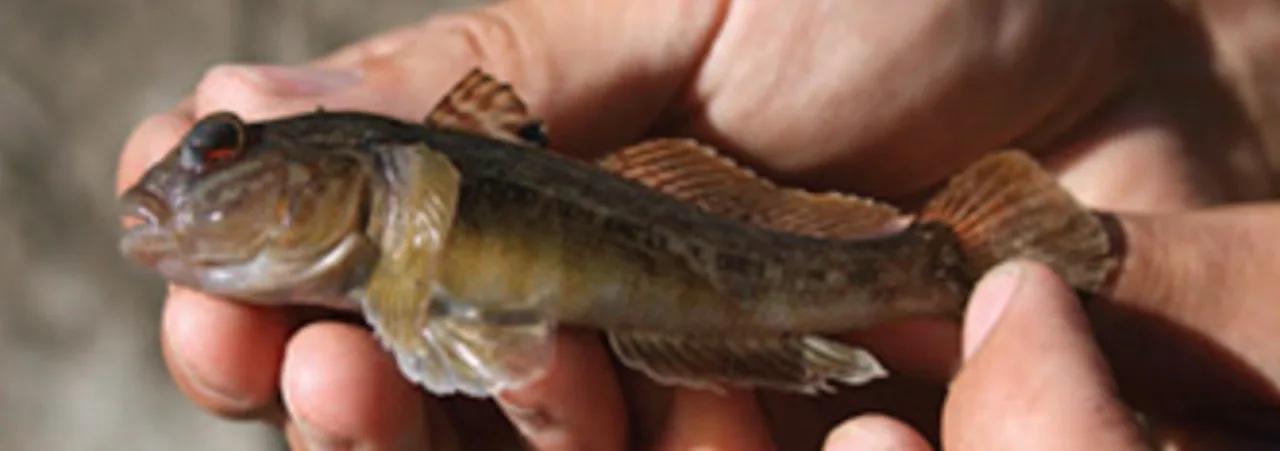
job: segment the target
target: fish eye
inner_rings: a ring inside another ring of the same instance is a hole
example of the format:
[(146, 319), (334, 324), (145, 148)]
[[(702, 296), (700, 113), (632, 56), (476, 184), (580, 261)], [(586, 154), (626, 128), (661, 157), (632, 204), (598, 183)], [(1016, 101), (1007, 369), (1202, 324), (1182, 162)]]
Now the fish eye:
[(207, 116), (198, 121), (180, 142), (180, 159), (182, 166), (188, 169), (198, 171), (208, 165), (228, 160), (238, 155), (245, 143), (245, 124), (238, 116), (230, 112), (218, 112)]

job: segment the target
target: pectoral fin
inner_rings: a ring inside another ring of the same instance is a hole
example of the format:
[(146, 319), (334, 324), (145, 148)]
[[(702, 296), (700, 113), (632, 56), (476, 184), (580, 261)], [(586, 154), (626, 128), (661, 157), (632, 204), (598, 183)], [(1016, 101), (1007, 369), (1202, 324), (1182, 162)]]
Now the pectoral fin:
[(892, 206), (867, 199), (839, 193), (814, 193), (799, 189), (779, 187), (712, 149), (691, 139), (655, 139), (611, 153), (597, 162), (601, 168), (693, 205), (709, 213), (776, 230), (822, 238), (854, 239), (891, 233), (898, 230), (911, 219)]
[(554, 324), (531, 310), (487, 311), (447, 297), (437, 297), (431, 301), (428, 316), (421, 329), (417, 347), (396, 349), (394, 353), (402, 372), (434, 394), (443, 396), (458, 393), (485, 399), (502, 390), (519, 388), (542, 377), (548, 368), (554, 353)]
[(509, 142), (543, 149), (549, 146), (549, 140), (544, 123), (529, 112), (525, 104), (508, 84), (499, 81), (477, 67), (461, 79), (431, 111), (425, 121), (427, 125), (455, 129)]
[(815, 394), (834, 391), (831, 381), (856, 386), (887, 376), (887, 372), (872, 354), (863, 349), (821, 337), (809, 335), (761, 336), (678, 335), (663, 332), (639, 331), (616, 331), (608, 334), (611, 347), (625, 365), (642, 372), (659, 382), (696, 388), (718, 390), (726, 386), (746, 388), (763, 387), (809, 394)]
[(396, 202), (379, 209), (390, 212), (381, 225), (383, 232), (380, 259), (360, 296), (366, 320), (384, 345), (395, 357), (403, 376), (438, 395), (461, 393), (476, 397), (486, 397), (498, 390), (517, 386), (538, 377), (550, 360), (552, 324), (527, 311), (496, 312), (484, 311), (439, 292), (435, 278), (439, 276), (439, 259), (454, 220), (460, 176), (445, 156), (419, 146), (391, 146), (376, 149), (387, 157), (391, 177), (399, 182), (392, 186), (393, 192), (382, 200)]

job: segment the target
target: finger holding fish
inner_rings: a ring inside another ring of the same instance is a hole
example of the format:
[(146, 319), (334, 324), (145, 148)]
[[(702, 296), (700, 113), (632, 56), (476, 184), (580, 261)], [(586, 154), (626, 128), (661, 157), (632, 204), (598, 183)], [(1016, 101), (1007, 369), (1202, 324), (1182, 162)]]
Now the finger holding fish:
[(278, 376), (287, 342), (291, 333), (291, 322), (285, 311), (233, 302), (174, 286), (168, 291), (160, 326), (163, 355), (178, 386), (199, 405), (214, 413), (231, 418), (258, 419), (277, 423), (283, 420), (283, 407), (278, 404)]
[(441, 438), (432, 436), (452, 434), (448, 424), (430, 425), (426, 423), (426, 402), (417, 395), (416, 388), (394, 371), (394, 362), (379, 351), (380, 345), (363, 327), (331, 321), (322, 321), (304, 325), (289, 338), (278, 371), (279, 396), (289, 414), (288, 421), (296, 426), (309, 449), (352, 449), (407, 450), (423, 449), (427, 444)]

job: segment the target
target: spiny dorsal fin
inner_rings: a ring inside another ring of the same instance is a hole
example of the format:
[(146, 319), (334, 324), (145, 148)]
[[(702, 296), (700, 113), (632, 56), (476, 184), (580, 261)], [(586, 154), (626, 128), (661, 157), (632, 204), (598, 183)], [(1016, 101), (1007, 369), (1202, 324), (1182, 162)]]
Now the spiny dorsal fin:
[(431, 111), (425, 121), (428, 125), (461, 130), (504, 141), (536, 147), (545, 148), (550, 145), (544, 123), (530, 114), (525, 104), (507, 83), (501, 82), (479, 68), (475, 68), (462, 78)]
[(1047, 172), (1031, 156), (1019, 151), (1007, 151), (982, 158), (951, 179), (945, 188), (929, 201), (921, 213), (921, 220), (942, 222), (953, 228), (969, 258), (974, 275), (980, 274), (1002, 261), (1017, 258), (1035, 259), (1051, 267), (1073, 287), (1095, 293), (1107, 283), (1118, 263), (1110, 232), (1100, 217), (1079, 203)]
[(611, 346), (624, 364), (662, 383), (704, 389), (717, 390), (725, 388), (753, 388), (762, 387), (808, 394), (816, 394), (834, 391), (833, 382), (857, 386), (887, 376), (887, 372), (870, 352), (854, 346), (811, 335), (751, 336), (681, 335), (660, 331), (611, 331), (608, 336)]
[(778, 187), (709, 147), (690, 139), (655, 139), (611, 153), (597, 162), (603, 169), (698, 207), (709, 213), (781, 231), (823, 238), (841, 238), (850, 239), (877, 235), (898, 229), (904, 217), (896, 208), (870, 200), (837, 193), (813, 193), (798, 189)]

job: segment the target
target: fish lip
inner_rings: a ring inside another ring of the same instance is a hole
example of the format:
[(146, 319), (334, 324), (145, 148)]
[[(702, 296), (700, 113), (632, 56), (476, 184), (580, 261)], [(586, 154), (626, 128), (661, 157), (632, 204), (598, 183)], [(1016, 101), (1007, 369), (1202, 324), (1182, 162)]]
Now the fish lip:
[(136, 188), (131, 188), (120, 197), (120, 213), (125, 223), (126, 232), (143, 227), (160, 228), (167, 224), (172, 215), (170, 208), (161, 197), (147, 191)]
[(163, 198), (147, 191), (135, 187), (125, 192), (120, 199), (120, 212), (124, 226), (124, 232), (119, 241), (119, 249), (122, 254), (143, 265), (150, 267), (158, 265), (161, 260), (172, 257), (178, 247), (169, 225), (172, 215), (171, 210)]

